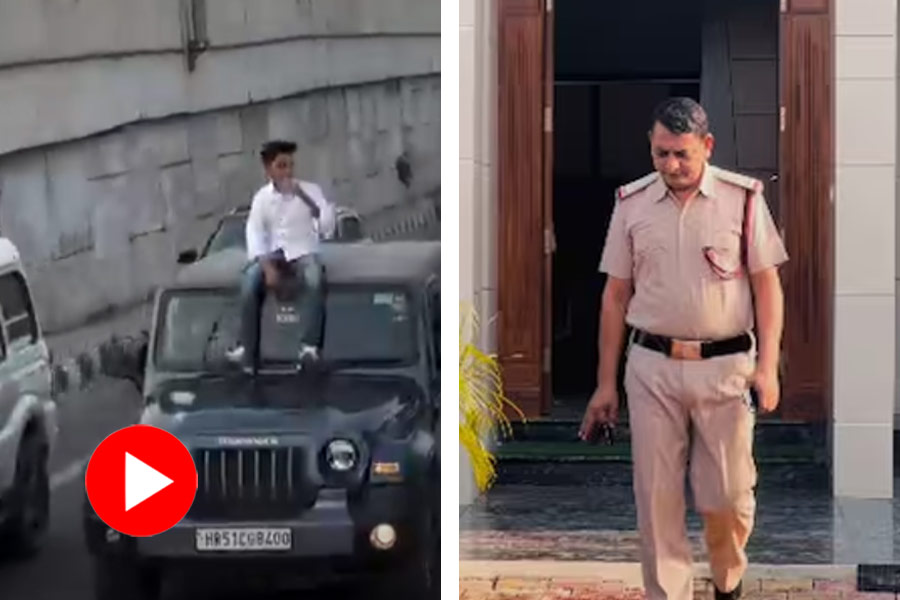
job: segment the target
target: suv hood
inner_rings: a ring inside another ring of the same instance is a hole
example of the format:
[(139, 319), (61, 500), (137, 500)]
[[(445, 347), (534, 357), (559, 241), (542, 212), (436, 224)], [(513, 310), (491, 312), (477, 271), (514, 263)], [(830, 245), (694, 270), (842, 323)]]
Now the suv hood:
[(403, 377), (378, 377), (355, 375), (332, 375), (317, 377), (290, 375), (260, 375), (255, 379), (248, 377), (201, 378), (172, 381), (160, 386), (154, 395), (156, 400), (145, 413), (142, 423), (158, 426), (179, 435), (266, 432), (271, 433), (312, 433), (320, 435), (338, 431), (373, 432), (389, 427), (405, 429), (418, 412), (424, 400), (421, 390), (414, 380)]

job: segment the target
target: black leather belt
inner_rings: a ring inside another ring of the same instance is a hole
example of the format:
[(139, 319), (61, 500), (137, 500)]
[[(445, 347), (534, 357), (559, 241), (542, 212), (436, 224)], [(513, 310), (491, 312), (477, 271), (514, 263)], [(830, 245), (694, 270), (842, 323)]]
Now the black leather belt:
[(668, 337), (652, 334), (635, 328), (633, 336), (634, 342), (644, 347), (661, 353), (672, 358), (684, 360), (700, 360), (714, 357), (747, 352), (752, 348), (752, 337), (746, 333), (738, 336), (722, 340), (712, 341), (693, 341), (677, 340)]

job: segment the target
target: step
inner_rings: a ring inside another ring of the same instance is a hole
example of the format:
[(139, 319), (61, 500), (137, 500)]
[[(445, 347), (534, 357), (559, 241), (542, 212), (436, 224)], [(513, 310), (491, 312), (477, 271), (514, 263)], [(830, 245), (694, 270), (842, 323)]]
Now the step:
[[(760, 419), (754, 429), (755, 445), (760, 446), (782, 445), (786, 446), (795, 444), (825, 447), (827, 437), (825, 423), (800, 423)], [(566, 419), (542, 419), (523, 423), (519, 421), (512, 423), (512, 433), (511, 440), (518, 442), (578, 442), (577, 433), (580, 426), (580, 420)], [(615, 430), (615, 440), (627, 443), (630, 439), (630, 428), (626, 417), (617, 423)]]
[[(573, 487), (584, 489), (602, 489), (604, 494), (611, 498), (615, 496), (617, 490), (630, 490), (632, 486), (632, 468), (630, 462), (620, 461), (562, 461), (556, 462), (545, 460), (517, 461), (499, 461), (497, 465), (497, 479), (492, 492), (495, 496), (510, 486), (536, 486), (560, 490)], [(799, 502), (808, 496), (826, 495), (830, 497), (831, 481), (829, 469), (825, 463), (798, 462), (794, 463), (758, 461), (758, 488), (782, 496), (784, 490), (789, 489), (801, 493), (784, 502)]]
[[(631, 444), (626, 440), (620, 440), (611, 445), (601, 444), (590, 444), (579, 441), (528, 440), (518, 441), (506, 441), (499, 445), (496, 452), (498, 461), (507, 463), (514, 462), (631, 462)], [(825, 447), (810, 443), (795, 442), (776, 444), (758, 444), (753, 448), (757, 463), (764, 464), (817, 464), (824, 461), (826, 457)]]

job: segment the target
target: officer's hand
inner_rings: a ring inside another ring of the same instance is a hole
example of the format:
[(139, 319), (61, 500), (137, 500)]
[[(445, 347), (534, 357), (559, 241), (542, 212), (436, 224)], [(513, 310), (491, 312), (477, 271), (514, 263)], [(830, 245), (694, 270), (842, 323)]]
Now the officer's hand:
[(606, 424), (613, 425), (616, 421), (619, 401), (617, 391), (615, 387), (598, 387), (592, 396), (587, 406), (579, 431), (579, 438), (584, 441), (588, 441), (594, 428), (602, 424)]
[(759, 401), (759, 410), (763, 413), (768, 413), (773, 411), (777, 408), (780, 398), (780, 391), (777, 370), (757, 370), (754, 374), (752, 380), (752, 384), (758, 393)]

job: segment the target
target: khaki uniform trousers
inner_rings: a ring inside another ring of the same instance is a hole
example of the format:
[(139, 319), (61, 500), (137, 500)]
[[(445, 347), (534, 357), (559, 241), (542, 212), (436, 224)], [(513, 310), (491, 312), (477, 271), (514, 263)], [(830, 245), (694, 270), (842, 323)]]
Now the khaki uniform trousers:
[(686, 530), (685, 481), (688, 464), (696, 510), (703, 518), (705, 539), (714, 583), (720, 591), (734, 589), (748, 566), (745, 547), (754, 523), (756, 472), (752, 451), (754, 413), (750, 405), (748, 390), (755, 363), (755, 351), (697, 360), (677, 360), (632, 343), (626, 365), (625, 380), (632, 440), (635, 497), (641, 542), (643, 579), (648, 600), (693, 600), (692, 554)]

